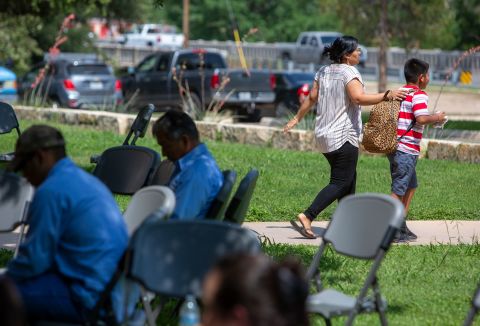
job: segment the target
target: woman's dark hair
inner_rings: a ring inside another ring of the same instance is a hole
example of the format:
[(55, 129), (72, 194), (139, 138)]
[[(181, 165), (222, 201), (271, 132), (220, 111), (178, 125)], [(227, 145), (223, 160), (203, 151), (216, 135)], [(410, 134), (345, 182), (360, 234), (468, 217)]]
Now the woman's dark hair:
[(323, 52), (323, 54), (328, 56), (334, 63), (341, 63), (343, 57), (354, 52), (358, 47), (358, 41), (355, 37), (351, 36), (343, 36), (337, 38), (330, 46), (326, 46)]
[(169, 110), (160, 118), (155, 122), (152, 128), (152, 133), (155, 137), (159, 131), (163, 132), (167, 135), (169, 139), (176, 140), (180, 139), (184, 135), (195, 141), (199, 141), (199, 134), (197, 129), (195, 123), (190, 116), (183, 112), (175, 110)]
[(410, 58), (412, 59), (407, 60), (404, 66), (404, 72), (405, 78), (407, 83), (417, 83), (419, 77), (423, 74), (423, 75), (428, 73), (429, 68), (429, 64), (426, 62), (422, 60), (414, 58)]
[(303, 270), (298, 262), (291, 259), (278, 263), (263, 255), (254, 256), (241, 254), (226, 257), (220, 260), (213, 269), (219, 273), (219, 285), (212, 304), (212, 309), (217, 313), (223, 316), (228, 316), (236, 306), (241, 305), (248, 311), (248, 315), (251, 326), (305, 326), (310, 324), (306, 310), (306, 299), (308, 295), (308, 285), (303, 276)]

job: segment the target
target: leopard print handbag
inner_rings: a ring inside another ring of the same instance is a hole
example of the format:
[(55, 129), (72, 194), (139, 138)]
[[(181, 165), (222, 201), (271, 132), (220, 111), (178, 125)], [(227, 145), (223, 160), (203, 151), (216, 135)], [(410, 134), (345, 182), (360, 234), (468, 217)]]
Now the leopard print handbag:
[(386, 100), (388, 101), (383, 101), (373, 106), (367, 123), (365, 124), (362, 142), (363, 147), (369, 152), (374, 153), (382, 153), (386, 154), (394, 152), (396, 150), (398, 141), (397, 134), (397, 128), (400, 106), (401, 102), (394, 100)]

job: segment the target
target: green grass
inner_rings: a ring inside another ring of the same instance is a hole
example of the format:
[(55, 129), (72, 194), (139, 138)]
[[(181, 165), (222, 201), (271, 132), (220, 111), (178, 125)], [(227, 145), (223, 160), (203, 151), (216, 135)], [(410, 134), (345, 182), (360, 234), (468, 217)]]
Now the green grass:
[[(387, 255), (378, 273), (381, 290), (388, 302), (387, 317), (391, 325), (461, 325), (468, 311), (471, 298), (479, 278), (478, 258), (480, 254), (480, 245), (440, 246), (393, 246)], [(332, 251), (328, 251), (324, 262), (320, 267), (325, 287), (334, 287), (352, 295), (357, 294), (369, 267), (367, 262), (354, 260), (334, 255)], [(265, 245), (265, 252), (277, 260), (287, 256), (296, 256), (307, 268), (317, 247), (311, 246), (297, 246), (278, 244)], [(355, 325), (379, 325), (378, 318), (376, 314), (358, 316)], [(176, 321), (170, 318), (171, 309), (167, 309), (162, 318), (162, 325), (176, 325)], [(0, 268), (13, 255), (10, 251), (0, 249)], [(320, 318), (314, 317), (311, 325), (324, 325)], [(334, 319), (333, 325), (343, 325), (344, 319)]]
[[(261, 171), (247, 217), (247, 221), (286, 221), (290, 219), (308, 206), (321, 188), (327, 184), (329, 179), (329, 167), (327, 161), (320, 153), (302, 152), (239, 144), (208, 141), (208, 146), (216, 158), (221, 169), (235, 169), (238, 173), (239, 179), (245, 175), (249, 169), (254, 167)], [(480, 202), (477, 197), (480, 192), (480, 165), (442, 160), (434, 160), (420, 159), (417, 166), (419, 186), (412, 203), (409, 218), (415, 220), (451, 219), (458, 220), (475, 220), (480, 218)], [(125, 137), (114, 133), (79, 127), (53, 124), (61, 129), (67, 141), (67, 151), (74, 161), (87, 170), (92, 172), (93, 166), (89, 161), (91, 154), (101, 153), (104, 149), (121, 144)], [(371, 192), (390, 193), (390, 180), (388, 160), (384, 157), (360, 156), (358, 165), (357, 192)], [(16, 137), (10, 134), (1, 138), (0, 153), (13, 149)], [(158, 146), (149, 134), (144, 139), (140, 139), (137, 144), (159, 150)], [(130, 196), (115, 196), (121, 208), (125, 209), (129, 202)], [(328, 219), (335, 208), (336, 203), (320, 214), (319, 219)], [(21, 129), (25, 129), (32, 122), (24, 122)]]

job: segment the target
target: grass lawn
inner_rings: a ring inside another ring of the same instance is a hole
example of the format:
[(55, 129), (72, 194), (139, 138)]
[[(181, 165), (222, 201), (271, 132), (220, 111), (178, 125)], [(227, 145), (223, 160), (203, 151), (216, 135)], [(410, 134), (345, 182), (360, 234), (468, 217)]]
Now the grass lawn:
[[(391, 325), (461, 325), (468, 311), (471, 298), (479, 277), (478, 259), (480, 252), (480, 245), (441, 246), (393, 246), (387, 255), (379, 272), (379, 281), (383, 295), (388, 299), (387, 317)], [(337, 256), (330, 251), (327, 255), (325, 263), (320, 266), (326, 287), (334, 287), (352, 294), (357, 294), (369, 265), (362, 261), (355, 261)], [(298, 246), (271, 244), (265, 246), (265, 252), (277, 259), (290, 255), (298, 257), (307, 267), (317, 247), (311, 246)], [(358, 316), (355, 325), (380, 325), (376, 314)], [(11, 253), (0, 249), (0, 268), (11, 257)], [(162, 325), (177, 325), (176, 321), (170, 320), (170, 313), (166, 310)], [(324, 325), (322, 319), (316, 317), (312, 319), (312, 325)], [(344, 319), (335, 319), (332, 325), (343, 325)]]
[[(239, 178), (244, 176), (249, 169), (254, 167), (260, 170), (260, 175), (247, 217), (247, 221), (287, 221), (308, 206), (322, 187), (327, 184), (329, 176), (329, 167), (325, 158), (320, 153), (301, 152), (238, 144), (208, 141), (207, 143), (222, 169), (234, 169), (238, 172)], [(412, 204), (409, 218), (413, 220), (430, 220), (441, 219), (474, 220), (480, 218), (480, 202), (477, 197), (480, 192), (480, 165), (448, 161), (420, 159), (417, 166), (419, 185)], [(90, 172), (94, 166), (88, 162), (91, 155), (101, 153), (105, 148), (122, 144), (124, 137), (113, 133), (78, 127), (54, 124), (62, 130), (66, 139), (68, 152), (75, 162)], [(390, 193), (390, 178), (387, 158), (383, 157), (360, 156), (358, 167), (357, 192), (373, 192)], [(0, 153), (12, 150), (16, 137), (10, 134), (2, 137), (0, 144)], [(136, 144), (150, 147), (158, 151), (159, 147), (149, 134), (144, 139), (140, 139)], [(319, 215), (319, 219), (329, 219), (336, 205), (333, 205)], [(131, 197), (125, 196), (116, 196), (120, 206), (125, 209)], [(22, 131), (33, 122), (22, 121)]]

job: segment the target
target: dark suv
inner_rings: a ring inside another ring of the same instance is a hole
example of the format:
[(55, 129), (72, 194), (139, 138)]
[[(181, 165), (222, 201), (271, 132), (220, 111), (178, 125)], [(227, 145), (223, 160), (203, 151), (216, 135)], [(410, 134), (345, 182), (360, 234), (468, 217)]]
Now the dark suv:
[[(48, 105), (54, 107), (78, 108), (91, 107), (98, 108), (111, 107), (122, 103), (123, 100), (120, 81), (115, 78), (111, 67), (92, 56), (80, 56), (61, 54), (56, 57), (47, 65), (48, 58), (38, 64), (19, 80), (19, 97), (27, 104)], [(35, 85), (35, 81), (38, 77), (44, 67), (47, 68), (43, 79)]]

